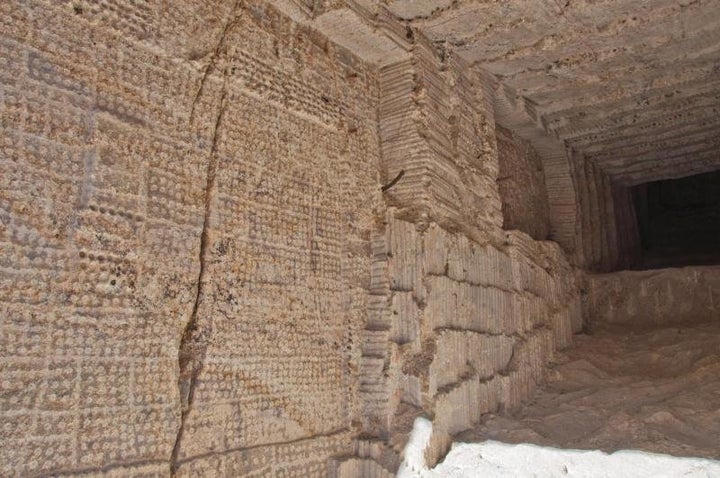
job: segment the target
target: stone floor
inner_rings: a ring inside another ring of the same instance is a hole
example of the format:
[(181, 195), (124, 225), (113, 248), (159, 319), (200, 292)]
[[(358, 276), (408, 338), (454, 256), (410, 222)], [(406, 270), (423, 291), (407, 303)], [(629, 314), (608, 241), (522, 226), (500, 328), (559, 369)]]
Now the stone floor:
[(529, 403), (515, 413), (503, 416), (490, 415), (475, 429), (456, 437), (457, 441), (479, 441), (491, 439), (509, 443), (530, 443), (563, 448), (598, 449), (608, 452), (625, 449), (718, 459), (720, 454), (720, 321), (714, 323), (629, 331), (625, 328), (607, 328), (576, 337), (575, 346), (557, 357), (546, 384)]

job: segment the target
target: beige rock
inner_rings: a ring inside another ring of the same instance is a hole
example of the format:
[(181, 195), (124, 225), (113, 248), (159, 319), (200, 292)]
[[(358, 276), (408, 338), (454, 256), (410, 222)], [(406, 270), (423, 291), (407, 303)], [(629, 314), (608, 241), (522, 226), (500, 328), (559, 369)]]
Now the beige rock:
[[(390, 476), (397, 468), (412, 419), (423, 414), (435, 421), (428, 460), (441, 460), (455, 434), (474, 426), (489, 412), (517, 410), (543, 382), (547, 366), (589, 320), (636, 323), (716, 316), (716, 268), (641, 274), (583, 275), (587, 272), (610, 272), (636, 264), (640, 243), (630, 185), (717, 168), (717, 5), (713, 2), (550, 2), (340, 1), (271, 0), (166, 2), (10, 0), (0, 3), (0, 437), (0, 476)], [(679, 290), (692, 289), (693, 304)]]

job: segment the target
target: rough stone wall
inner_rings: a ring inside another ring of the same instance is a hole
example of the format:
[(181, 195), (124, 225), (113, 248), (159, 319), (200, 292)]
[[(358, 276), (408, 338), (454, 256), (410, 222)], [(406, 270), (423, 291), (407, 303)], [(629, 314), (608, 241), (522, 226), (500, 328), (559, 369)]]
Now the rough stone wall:
[(515, 94), (514, 90), (506, 88), (499, 79), (487, 73), (483, 75), (487, 86), (494, 91), (494, 110), (496, 121), (511, 130), (513, 137), (527, 141), (542, 159), (543, 175), (546, 188), (550, 227), (549, 239), (561, 245), (571, 263), (579, 267), (583, 267), (582, 228), (580, 223), (579, 188), (575, 174), (571, 150), (557, 137), (538, 127), (538, 119), (533, 103)]
[[(2, 3), (0, 94), (1, 158), (0, 235), (3, 273), (0, 284), (2, 450), (0, 472), (4, 476), (110, 474), (125, 476), (313, 476), (393, 472), (405, 433), (419, 412), (433, 416), (437, 431), (429, 457), (437, 459), (453, 434), (487, 411), (513, 406), (529, 395), (554, 347), (566, 346), (580, 319), (573, 271), (558, 246), (503, 229), (492, 94), (466, 64), (411, 30), (399, 31), (408, 54), (373, 73), (354, 55), (261, 1), (141, 3), (119, 0), (67, 3), (33, 0)], [(333, 2), (314, 3), (320, 13), (333, 8)]]
[(645, 271), (625, 271), (607, 274), (587, 274), (586, 279), (586, 295), (584, 299), (584, 312), (591, 325), (606, 324), (620, 324), (624, 326), (649, 326), (661, 324), (676, 324), (715, 320), (720, 317), (720, 266), (697, 266), (693, 267), (662, 269)]
[(601, 171), (593, 162), (586, 160), (580, 155), (575, 156), (575, 180), (578, 187), (578, 194), (580, 214), (580, 234), (582, 238), (583, 251), (581, 263), (586, 271), (605, 272), (629, 268), (639, 260), (640, 250), (639, 234), (631, 192), (628, 188), (613, 184), (609, 176)]
[(374, 340), (363, 354), (373, 357), (377, 371), (373, 376), (386, 384), (384, 408), (380, 409), (384, 430), (395, 447), (402, 445), (411, 418), (422, 412), (433, 419), (435, 437), (428, 455), (431, 461), (438, 459), (448, 448), (451, 435), (468, 428), (487, 412), (512, 409), (531, 394), (554, 350), (569, 345), (573, 331), (577, 332), (582, 327), (579, 301), (572, 271), (559, 247), (554, 243), (534, 241), (524, 234), (508, 232), (501, 247), (489, 243), (481, 244), (460, 233), (452, 233), (432, 222), (428, 227), (396, 219), (390, 211), (384, 237), (374, 240), (374, 291), (383, 305), (372, 327)]
[(357, 331), (365, 321), (370, 266), (369, 241), (374, 207), (380, 204), (375, 113), (376, 83), (361, 64), (316, 33), (295, 25), (262, 2), (202, 2), (142, 3), (110, 0), (99, 2), (10, 1), (0, 4), (0, 139), (0, 240), (1, 418), (0, 475), (9, 476), (98, 473), (139, 475), (325, 476), (328, 456), (349, 452), (352, 422), (357, 419)]
[(409, 58), (380, 70), (380, 132), (383, 176), (387, 182), (404, 173), (384, 194), (391, 207), (384, 222), (374, 235), (371, 283), (372, 303), (363, 336), (360, 385), (364, 434), (374, 439), (360, 454), (366, 461), (345, 461), (347, 477), (361, 475), (371, 459), (380, 464), (375, 473), (389, 469), (405, 442), (414, 418), (422, 413), (434, 419), (434, 436), (427, 455), (431, 463), (441, 457), (449, 445), (450, 435), (473, 425), (483, 413), (513, 407), (530, 395), (554, 349), (566, 346), (582, 325), (579, 296), (573, 271), (560, 247), (555, 243), (535, 241), (522, 232), (502, 230), (493, 103), (491, 94), (480, 79), (472, 75), (457, 58), (444, 58), (428, 46), (423, 37), (415, 37)]
[(612, 183), (611, 188), (615, 215), (616, 233), (616, 246), (619, 260), (616, 265), (616, 269), (627, 269), (635, 266), (640, 262), (642, 254), (641, 250), (640, 233), (636, 210), (631, 188), (618, 185)]
[(398, 206), (403, 214), (425, 219), (430, 218), (450, 228), (462, 228), (469, 234), (479, 230), (497, 230), (502, 223), (501, 203), (495, 182), (498, 167), (492, 115), (485, 114), (481, 109), (492, 108), (492, 98), (482, 94), (480, 80), (457, 58), (441, 58), (426, 38), (418, 37), (414, 41), (409, 59), (386, 66), (380, 70), (381, 99), (379, 113), (379, 123), (382, 157), (382, 174), (387, 183), (403, 171), (402, 179), (384, 195), (388, 204)]
[(507, 230), (517, 229), (529, 235), (537, 240), (547, 240), (550, 233), (550, 224), (548, 198), (543, 169), (542, 160), (529, 142), (517, 137), (509, 130), (497, 125), (496, 130), (499, 166), (498, 186), (502, 202), (503, 228)]

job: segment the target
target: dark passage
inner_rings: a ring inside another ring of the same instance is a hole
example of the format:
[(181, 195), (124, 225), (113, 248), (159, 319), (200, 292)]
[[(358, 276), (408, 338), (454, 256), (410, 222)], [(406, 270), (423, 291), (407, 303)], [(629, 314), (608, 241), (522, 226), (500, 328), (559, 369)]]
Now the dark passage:
[(691, 265), (720, 264), (720, 170), (678, 179), (658, 181), (639, 185), (633, 188), (633, 195), (640, 233), (643, 256), (638, 268), (642, 269)]

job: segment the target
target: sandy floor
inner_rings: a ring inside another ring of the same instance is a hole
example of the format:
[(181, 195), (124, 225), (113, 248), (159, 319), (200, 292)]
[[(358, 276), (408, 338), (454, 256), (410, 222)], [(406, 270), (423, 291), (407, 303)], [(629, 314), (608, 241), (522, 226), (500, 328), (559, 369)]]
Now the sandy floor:
[(630, 332), (626, 329), (608, 329), (576, 337), (574, 348), (560, 355), (545, 387), (537, 393), (533, 401), (511, 416), (490, 416), (475, 430), (457, 437), (458, 441), (479, 441), (491, 439), (509, 443), (530, 443), (564, 448), (597, 449), (609, 452), (624, 449), (631, 449), (685, 456), (720, 459), (720, 323)]

